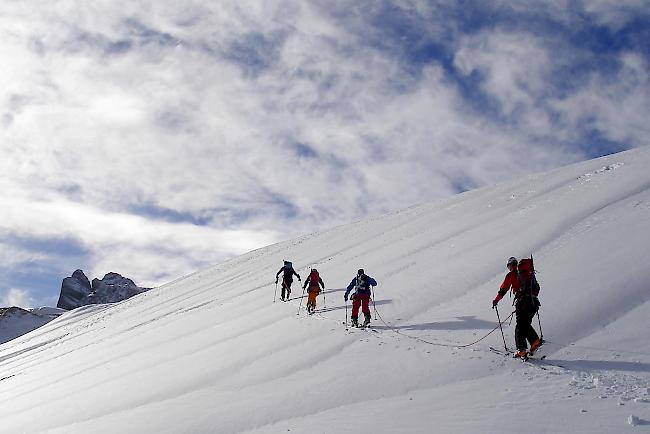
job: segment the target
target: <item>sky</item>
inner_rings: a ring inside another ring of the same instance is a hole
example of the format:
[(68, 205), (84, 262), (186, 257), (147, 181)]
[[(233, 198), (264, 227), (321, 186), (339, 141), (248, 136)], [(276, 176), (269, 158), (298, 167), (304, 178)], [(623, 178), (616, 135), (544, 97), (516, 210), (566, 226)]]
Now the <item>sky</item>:
[(0, 12), (0, 199), (0, 305), (38, 306), (56, 304), (62, 279), (79, 267), (92, 279), (113, 271), (131, 278), (140, 286), (159, 285), (252, 249), (314, 231), (583, 160), (648, 145), (650, 109), (650, 5), (645, 1), (383, 1), (138, 1), (47, 1), (4, 2)]

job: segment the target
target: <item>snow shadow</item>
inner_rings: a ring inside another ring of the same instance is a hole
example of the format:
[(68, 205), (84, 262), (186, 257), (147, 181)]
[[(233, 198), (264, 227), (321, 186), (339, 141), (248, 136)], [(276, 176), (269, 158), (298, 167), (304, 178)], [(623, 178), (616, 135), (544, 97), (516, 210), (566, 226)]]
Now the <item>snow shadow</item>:
[(635, 426), (646, 426), (650, 425), (650, 421), (643, 419), (637, 418), (633, 418), (635, 419), (630, 419), (630, 422), (628, 422), (630, 425)]
[[(329, 306), (323, 309), (317, 308), (316, 312), (322, 313), (334, 311), (339, 310), (343, 310), (346, 308), (345, 305), (336, 305), (334, 306)], [(390, 300), (379, 300), (375, 302), (375, 306), (381, 306), (386, 305), (392, 303), (392, 300), (388, 299)], [(370, 306), (371, 312), (374, 316), (374, 310), (371, 301)], [(348, 309), (351, 310), (352, 308), (352, 304), (348, 302)]]
[(325, 290), (325, 294), (327, 294), (335, 292), (345, 292), (346, 290), (345, 286), (344, 288), (338, 288), (332, 289), (328, 288)]
[[(302, 298), (307, 298), (308, 295), (305, 290), (303, 295), (303, 291), (301, 287), (295, 294), (295, 295), (290, 298), (289, 297), (289, 301), (295, 300), (299, 300)], [(347, 288), (341, 288), (337, 289), (327, 289), (319, 294), (319, 298), (323, 298), (323, 294), (324, 294), (326, 298), (330, 293), (339, 292), (345, 292)], [(292, 290), (292, 294), (294, 291), (296, 290)], [(378, 301), (377, 304), (379, 303)]]
[(606, 371), (639, 372), (650, 372), (650, 363), (635, 362), (613, 361), (583, 360), (568, 360), (552, 359), (546, 358), (545, 360), (547, 363), (560, 365), (564, 368), (569, 370), (585, 372)]
[(498, 326), (498, 322), (478, 319), (474, 316), (459, 316), (453, 321), (429, 322), (431, 323), (412, 324), (392, 326), (390, 327), (394, 329), (407, 330), (478, 330), (482, 329), (487, 330), (491, 330)]
[(0, 362), (7, 360), (20, 355), (27, 352), (34, 350), (54, 342), (59, 339), (57, 338), (39, 343), (8, 354), (4, 356), (0, 357)]

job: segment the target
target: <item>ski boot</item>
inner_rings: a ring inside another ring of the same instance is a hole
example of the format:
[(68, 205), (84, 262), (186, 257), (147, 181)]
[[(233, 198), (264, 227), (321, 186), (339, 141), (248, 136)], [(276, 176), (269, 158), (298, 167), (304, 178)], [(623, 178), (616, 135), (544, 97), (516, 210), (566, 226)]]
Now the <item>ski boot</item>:
[(371, 317), (366, 315), (364, 321), (362, 325), (362, 327), (367, 327), (370, 323), (370, 321)]
[(351, 321), (351, 326), (354, 327), (358, 327), (358, 319), (356, 318), (352, 318)]
[(529, 351), (529, 355), (532, 356), (539, 348), (543, 343), (543, 341), (542, 340), (538, 338), (537, 340), (532, 343)]
[(519, 358), (524, 359), (524, 360), (528, 358), (528, 354), (527, 350), (519, 350), (512, 356), (515, 358)]

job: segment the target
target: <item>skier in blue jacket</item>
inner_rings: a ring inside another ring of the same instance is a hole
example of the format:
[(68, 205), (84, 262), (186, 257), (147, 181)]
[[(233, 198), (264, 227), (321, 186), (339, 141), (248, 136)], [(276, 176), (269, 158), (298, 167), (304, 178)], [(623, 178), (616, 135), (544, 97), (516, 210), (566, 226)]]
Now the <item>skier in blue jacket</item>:
[(365, 327), (370, 323), (371, 315), (369, 307), (369, 303), (371, 295), (371, 286), (377, 286), (376, 280), (366, 275), (363, 269), (359, 269), (356, 277), (354, 277), (348, 286), (343, 299), (347, 302), (350, 292), (355, 289), (352, 298), (353, 301), (351, 318), (352, 326), (358, 327), (358, 312), (360, 307), (361, 307), (365, 317), (363, 325)]

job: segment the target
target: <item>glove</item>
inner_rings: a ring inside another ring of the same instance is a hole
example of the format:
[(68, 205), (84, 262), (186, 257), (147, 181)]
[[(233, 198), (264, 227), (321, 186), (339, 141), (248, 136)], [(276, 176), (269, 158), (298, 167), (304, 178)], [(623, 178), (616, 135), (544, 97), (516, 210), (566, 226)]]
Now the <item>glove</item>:
[(278, 283), (278, 279), (276, 279), (275, 282), (276, 285)]
[(346, 295), (348, 294), (344, 295), (344, 299), (347, 303), (348, 299), (348, 295)]
[(497, 300), (493, 300), (492, 305), (493, 310), (498, 305), (498, 301)]

